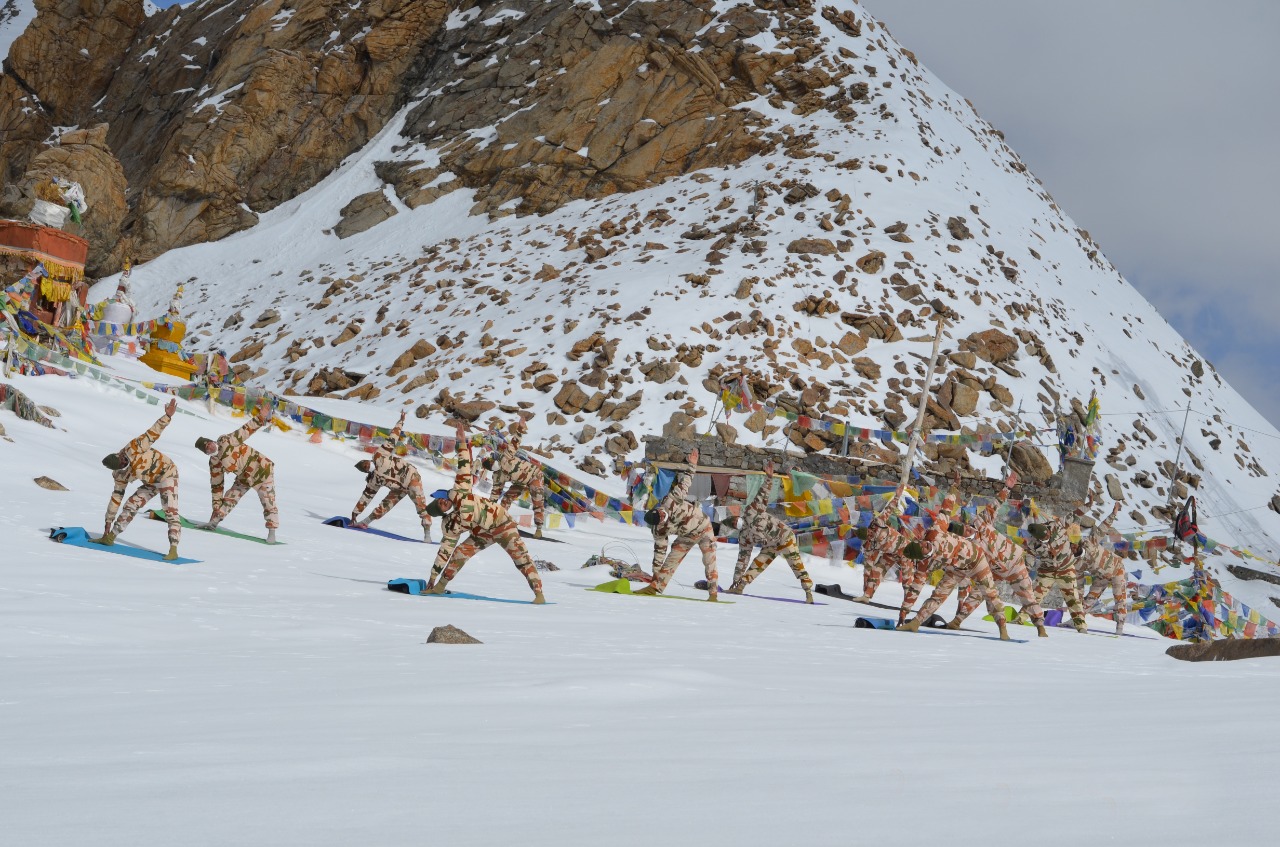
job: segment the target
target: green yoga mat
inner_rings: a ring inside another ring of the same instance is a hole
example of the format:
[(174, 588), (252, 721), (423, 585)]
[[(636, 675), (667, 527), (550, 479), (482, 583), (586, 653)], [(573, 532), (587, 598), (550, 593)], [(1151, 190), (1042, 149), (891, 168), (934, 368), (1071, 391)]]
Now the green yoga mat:
[[(624, 578), (606, 582), (586, 590), (595, 592), (645, 597), (653, 597), (659, 599), (672, 599), (699, 602), (708, 602), (702, 599), (673, 595), (650, 595), (636, 594), (632, 591), (630, 582)], [(719, 600), (716, 604), (732, 605), (735, 601)]]
[[(211, 531), (216, 534), (253, 542), (261, 544), (269, 544), (264, 538), (240, 533), (220, 527)], [(181, 527), (200, 531), (209, 531), (192, 521), (180, 515), (179, 519)], [(149, 515), (153, 520), (166, 521), (165, 515), (162, 510), (154, 509), (149, 511)], [(275, 546), (280, 546), (283, 542), (276, 542)]]

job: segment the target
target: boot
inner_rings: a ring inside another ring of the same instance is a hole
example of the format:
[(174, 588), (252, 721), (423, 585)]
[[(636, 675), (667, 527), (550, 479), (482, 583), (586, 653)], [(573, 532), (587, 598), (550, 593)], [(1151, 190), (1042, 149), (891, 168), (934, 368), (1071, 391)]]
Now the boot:
[(116, 537), (114, 532), (107, 532), (97, 539), (91, 539), (92, 543), (100, 544), (106, 546), (113, 546)]
[(1085, 634), (1088, 632), (1086, 624), (1082, 623), (1075, 625), (1076, 631), (1081, 634)]
[(811, 605), (815, 604), (814, 596), (813, 595), (812, 590), (805, 590), (805, 603)]
[(717, 591), (708, 591), (708, 602), (718, 602), (718, 595)]
[(542, 592), (538, 591), (539, 592), (535, 592), (535, 596), (533, 602), (534, 604), (541, 605), (546, 604), (545, 598)]
[(269, 529), (267, 535), (266, 539), (266, 543), (273, 545), (278, 543), (276, 537), (276, 529)]
[(1035, 623), (1035, 626), (1037, 631), (1038, 637), (1047, 638), (1048, 634), (1046, 629), (1044, 625), (1043, 618)]
[(537, 526), (534, 535), (534, 539), (543, 539), (543, 530), (541, 526)]
[(872, 598), (871, 596), (864, 593), (856, 597), (852, 598), (852, 602), (865, 603), (871, 602)]
[(651, 583), (640, 589), (632, 592), (633, 595), (655, 596), (661, 594), (661, 590)]
[(999, 628), (1000, 639), (1007, 641), (1011, 640), (1007, 630), (1007, 623), (1002, 616), (995, 618)]
[(895, 628), (900, 631), (918, 632), (920, 626), (922, 622), (922, 618), (918, 615), (910, 621), (899, 625)]
[(1124, 624), (1124, 619), (1118, 619), (1116, 625), (1116, 636), (1119, 637), (1123, 636)]
[(961, 623), (958, 617), (953, 619), (945, 624), (945, 628), (949, 630), (956, 630), (960, 629)]
[(726, 593), (737, 595), (741, 595), (744, 592), (746, 585), (736, 580), (727, 591), (726, 589)]
[(442, 579), (433, 585), (429, 583), (427, 588), (424, 593), (429, 594), (441, 595), (446, 593), (448, 580)]
[(174, 561), (179, 557), (178, 552), (178, 548), (176, 544), (170, 546), (168, 553), (164, 556), (164, 560), (169, 561)]

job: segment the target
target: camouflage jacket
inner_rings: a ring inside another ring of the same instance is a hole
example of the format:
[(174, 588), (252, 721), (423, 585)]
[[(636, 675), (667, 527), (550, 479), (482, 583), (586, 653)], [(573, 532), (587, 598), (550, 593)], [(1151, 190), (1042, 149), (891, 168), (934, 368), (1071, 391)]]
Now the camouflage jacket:
[(1037, 576), (1073, 576), (1075, 572), (1075, 556), (1070, 539), (1070, 526), (1063, 518), (1055, 518), (1047, 522), (1048, 532), (1044, 539), (1036, 542), (1034, 551), (1038, 562)]
[(520, 441), (518, 436), (513, 436), (500, 447), (497, 457), (497, 466), (494, 474), (492, 490), (499, 493), (508, 483), (520, 484), (531, 487), (543, 481), (543, 470), (541, 465), (535, 461), (520, 455)]
[(164, 414), (146, 432), (129, 442), (120, 452), (124, 462), (120, 468), (112, 473), (118, 491), (123, 492), (128, 483), (136, 481), (148, 485), (156, 485), (167, 479), (177, 477), (178, 471), (172, 460), (151, 447), (171, 421), (169, 414)]
[(698, 538), (704, 535), (711, 536), (711, 522), (697, 504), (686, 500), (692, 484), (692, 472), (682, 472), (677, 475), (670, 491), (659, 505), (660, 520), (652, 529), (654, 537), (654, 566), (664, 562), (669, 548), (669, 536), (674, 535), (681, 538)]
[(474, 480), (472, 468), (473, 457), (470, 444), (464, 439), (459, 439), (454, 453), (457, 466), (454, 486), (448, 494), (453, 507), (443, 518), (443, 535), (436, 561), (437, 568), (444, 568), (464, 533), (483, 541), (492, 541), (497, 534), (515, 529), (515, 525), (505, 508), (495, 501), (475, 494), (473, 490)]
[(366, 485), (376, 491), (378, 487), (385, 487), (391, 490), (407, 490), (412, 487), (421, 485), (420, 477), (417, 468), (403, 458), (396, 455), (395, 450), (401, 435), (401, 426), (397, 425), (384, 443), (377, 448), (372, 459), (372, 469), (367, 477)]
[(782, 521), (767, 511), (768, 500), (773, 479), (772, 475), (767, 475), (764, 484), (743, 510), (739, 523), (738, 542), (740, 547), (749, 548), (756, 546), (768, 549), (780, 549), (795, 541), (795, 532)]
[(211, 487), (216, 500), (224, 490), (226, 476), (230, 474), (249, 487), (256, 487), (273, 475), (273, 462), (247, 445), (246, 440), (264, 425), (256, 418), (252, 418), (241, 427), (216, 439), (216, 452), (209, 457)]

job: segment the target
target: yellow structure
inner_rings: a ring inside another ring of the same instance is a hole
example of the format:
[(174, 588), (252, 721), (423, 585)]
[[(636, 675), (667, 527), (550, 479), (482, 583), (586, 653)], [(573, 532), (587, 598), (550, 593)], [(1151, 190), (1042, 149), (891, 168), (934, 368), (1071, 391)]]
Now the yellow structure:
[(152, 332), (149, 348), (139, 361), (157, 371), (179, 377), (188, 383), (197, 369), (195, 365), (183, 359), (180, 353), (182, 340), (186, 331), (185, 323), (174, 320), (157, 322)]

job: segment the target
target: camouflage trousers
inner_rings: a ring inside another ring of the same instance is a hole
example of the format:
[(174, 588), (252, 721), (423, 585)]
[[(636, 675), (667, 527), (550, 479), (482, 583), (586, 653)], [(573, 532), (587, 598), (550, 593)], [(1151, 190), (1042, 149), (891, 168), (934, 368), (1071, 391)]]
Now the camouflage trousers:
[(175, 546), (179, 543), (181, 528), (179, 515), (178, 478), (174, 476), (163, 480), (156, 485), (146, 484), (141, 486), (121, 505), (121, 496), (116, 494), (112, 496), (112, 510), (119, 510), (114, 525), (108, 530), (114, 535), (120, 535), (132, 521), (138, 512), (154, 497), (158, 494), (168, 527), (168, 538), (170, 545)]
[(1060, 589), (1066, 601), (1068, 610), (1074, 627), (1078, 630), (1082, 630), (1086, 627), (1081, 600), (1077, 586), (1076, 571), (1072, 568), (1065, 572), (1056, 574), (1039, 574), (1035, 580), (1036, 600), (1038, 604), (1042, 603), (1046, 594), (1056, 586)]
[[(424, 533), (429, 532), (432, 522), (431, 515), (426, 511), (428, 503), (425, 493), (420, 482), (416, 481), (406, 488), (389, 488), (387, 494), (363, 523), (371, 523), (382, 518), (406, 496), (410, 498), (418, 514)], [(356, 514), (362, 511), (367, 502), (362, 498), (361, 503), (357, 505)]]
[[(1020, 614), (1028, 614), (1036, 625), (1043, 625), (1044, 613), (1038, 602), (1032, 581), (1024, 567), (1021, 573), (1007, 578), (997, 578), (1002, 582), (1008, 584), (1020, 606)], [(975, 611), (982, 601), (983, 597), (973, 590), (972, 582), (964, 582), (958, 593), (959, 604), (955, 620), (962, 622)]]
[(714, 537), (709, 529), (696, 538), (683, 536), (678, 537), (672, 544), (662, 564), (654, 567), (654, 579), (652, 585), (660, 592), (664, 590), (681, 562), (689, 551), (696, 545), (701, 551), (706, 580), (709, 587), (718, 585), (718, 575), (716, 561), (716, 549)]
[[(273, 473), (267, 479), (252, 488), (256, 491), (262, 507), (266, 528), (270, 530), (279, 528), (279, 519)], [(223, 494), (212, 516), (212, 523), (220, 523), (234, 508), (251, 487), (248, 483), (237, 477), (232, 487)]]
[(534, 512), (534, 522), (536, 527), (541, 528), (545, 525), (545, 488), (540, 482), (530, 486), (523, 483), (514, 482), (508, 485), (500, 500), (500, 505), (507, 509), (527, 491), (529, 492)]
[(738, 566), (735, 570), (733, 588), (744, 589), (770, 565), (779, 554), (785, 559), (806, 593), (811, 593), (813, 589), (813, 582), (804, 566), (795, 538), (791, 538), (783, 546), (776, 548), (765, 546), (748, 566), (745, 561), (753, 548), (748, 546), (740, 555)]
[(517, 568), (526, 579), (531, 589), (537, 594), (542, 593), (542, 583), (532, 560), (514, 522), (509, 521), (489, 531), (469, 534), (467, 538), (456, 546), (446, 565), (438, 572), (433, 567), (432, 583), (438, 578), (451, 582), (467, 561), (481, 551), (492, 545), (497, 545), (508, 554)]
[(1094, 575), (1092, 584), (1088, 593), (1083, 600), (1083, 609), (1092, 609), (1108, 586), (1112, 589), (1114, 597), (1114, 617), (1117, 627), (1117, 634), (1122, 633), (1125, 620), (1128, 610), (1128, 587), (1126, 575), (1122, 572), (1112, 576), (1109, 580)]
[[(916, 561), (899, 556), (897, 563), (898, 579), (904, 591), (903, 601), (900, 607), (899, 622), (901, 624), (918, 599), (923, 587), (928, 581), (929, 569), (927, 561)], [(887, 570), (886, 560), (878, 558), (873, 562), (864, 564), (864, 595), (873, 598)]]
[(965, 582), (969, 584), (971, 592), (976, 593), (985, 601), (990, 614), (1003, 618), (1003, 604), (999, 597), (994, 578), (988, 565), (982, 563), (976, 568), (964, 570), (944, 565), (942, 579), (934, 589), (932, 595), (924, 604), (916, 617), (926, 621), (932, 616), (958, 586)]

